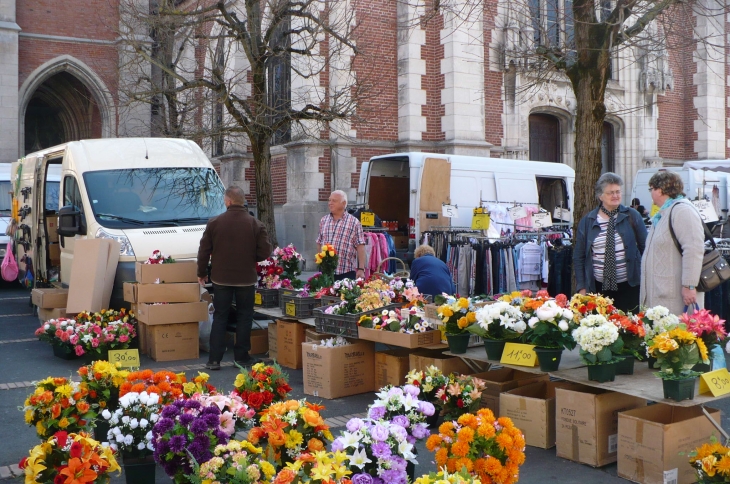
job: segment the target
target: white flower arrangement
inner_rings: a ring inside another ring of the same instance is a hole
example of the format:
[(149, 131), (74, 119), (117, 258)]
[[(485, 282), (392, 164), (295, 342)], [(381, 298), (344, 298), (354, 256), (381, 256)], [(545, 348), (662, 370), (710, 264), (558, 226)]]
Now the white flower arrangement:
[(658, 334), (669, 331), (677, 327), (680, 322), (677, 316), (669, 312), (668, 308), (661, 306), (657, 306), (646, 309), (644, 313), (645, 325), (645, 341), (650, 341)]
[(130, 392), (119, 398), (119, 406), (113, 413), (106, 409), (102, 411), (101, 416), (111, 424), (107, 436), (109, 445), (113, 450), (141, 457), (151, 455), (154, 450), (152, 428), (159, 418), (162, 406), (159, 402), (159, 394), (143, 392), (142, 393)]
[(573, 338), (583, 351), (595, 356), (600, 352), (612, 345), (619, 337), (619, 333), (617, 327), (603, 316), (595, 315), (589, 315), (580, 320), (579, 327), (575, 329), (572, 333)]
[(523, 319), (523, 313), (519, 308), (503, 301), (498, 301), (491, 304), (486, 305), (476, 311), (476, 325), (482, 330), (479, 332), (488, 338), (497, 339), (512, 339), (526, 330), (527, 325)]

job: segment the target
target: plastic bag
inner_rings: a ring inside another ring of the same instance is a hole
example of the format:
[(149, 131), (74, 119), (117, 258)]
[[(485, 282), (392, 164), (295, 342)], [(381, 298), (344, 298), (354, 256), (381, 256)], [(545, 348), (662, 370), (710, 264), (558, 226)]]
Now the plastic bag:
[(213, 323), (214, 307), (211, 302), (208, 307), (208, 319), (205, 321), (199, 321), (199, 348), (206, 352), (210, 352), (210, 335)]
[(7, 244), (7, 250), (4, 257), (1, 265), (0, 270), (3, 280), (10, 282), (15, 281), (18, 276), (18, 267), (13, 251), (12, 247), (12, 243)]

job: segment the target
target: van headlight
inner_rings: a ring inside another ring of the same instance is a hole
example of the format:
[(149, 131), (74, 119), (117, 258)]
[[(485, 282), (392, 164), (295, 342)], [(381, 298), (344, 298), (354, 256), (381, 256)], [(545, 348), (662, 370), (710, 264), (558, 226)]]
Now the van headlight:
[(115, 240), (120, 243), (120, 256), (130, 256), (134, 257), (135, 255), (134, 251), (131, 244), (126, 236), (120, 235), (114, 235), (107, 232), (101, 228), (96, 231), (95, 237), (101, 239), (111, 239)]

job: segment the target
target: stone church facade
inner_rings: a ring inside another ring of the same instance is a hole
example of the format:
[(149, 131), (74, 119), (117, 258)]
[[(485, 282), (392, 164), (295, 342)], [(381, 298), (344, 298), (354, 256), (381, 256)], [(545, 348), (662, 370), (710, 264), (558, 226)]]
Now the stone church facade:
[[(377, 46), (377, 81), (377, 93), (359, 109), (366, 121), (345, 125), (347, 136), (323, 133), (321, 139), (292, 142), (272, 148), (272, 172), (279, 238), (311, 252), (319, 219), (326, 210), (326, 200), (331, 190), (344, 189), (353, 200), (356, 196), (360, 165), (372, 156), (403, 151), (422, 151), (559, 162), (574, 166), (575, 98), (566, 79), (556, 78), (537, 82), (529, 69), (520, 69), (520, 60), (506, 54), (519, 37), (524, 19), (516, 18), (507, 0), (490, 0), (463, 19), (447, 12), (435, 14), (414, 2), (368, 0), (366, 10), (358, 13), (361, 46)], [(109, 0), (5, 0), (0, 3), (0, 160), (7, 163), (31, 151), (74, 139), (150, 135), (149, 106), (130, 107), (117, 87), (125, 81), (118, 39), (119, 11)], [(640, 45), (614, 58), (606, 99), (608, 114), (604, 128), (603, 148), (604, 168), (621, 174), (630, 188), (635, 172), (644, 167), (681, 164), (685, 160), (730, 158), (728, 34), (728, 18), (693, 15), (677, 36), (713, 38), (713, 42), (685, 42), (675, 48), (642, 50)], [(225, 143), (222, 153), (205, 140), (201, 142), (227, 184), (240, 184), (254, 203), (253, 165), (244, 145)], [(329, 86), (337, 80), (320, 78), (305, 81)], [(301, 81), (292, 75), (292, 90)]]

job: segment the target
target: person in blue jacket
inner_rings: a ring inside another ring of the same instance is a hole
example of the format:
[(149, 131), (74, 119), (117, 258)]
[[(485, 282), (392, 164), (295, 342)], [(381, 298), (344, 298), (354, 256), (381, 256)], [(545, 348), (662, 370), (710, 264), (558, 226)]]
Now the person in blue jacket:
[(453, 280), (452, 276), (446, 264), (435, 256), (433, 248), (427, 245), (421, 245), (414, 251), (414, 259), (411, 265), (410, 272), (410, 276), (421, 294), (437, 295), (444, 293), (451, 295), (455, 294), (456, 289)]

